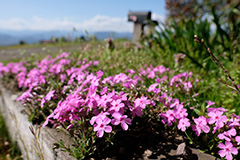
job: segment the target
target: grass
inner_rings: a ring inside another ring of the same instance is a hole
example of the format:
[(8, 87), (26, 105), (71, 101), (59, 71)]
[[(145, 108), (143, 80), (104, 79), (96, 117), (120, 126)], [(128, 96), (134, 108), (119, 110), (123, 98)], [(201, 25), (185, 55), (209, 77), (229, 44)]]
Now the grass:
[(21, 155), (21, 153), (18, 147), (16, 142), (14, 142), (12, 143), (8, 132), (6, 124), (2, 115), (0, 114), (0, 146), (0, 160), (13, 160), (11, 159), (18, 160), (22, 160)]

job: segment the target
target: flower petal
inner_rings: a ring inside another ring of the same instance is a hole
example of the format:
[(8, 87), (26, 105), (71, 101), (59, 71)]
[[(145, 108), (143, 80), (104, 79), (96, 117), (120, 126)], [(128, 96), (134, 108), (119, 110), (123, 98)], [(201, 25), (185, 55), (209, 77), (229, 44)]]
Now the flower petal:
[(234, 147), (232, 148), (231, 149), (231, 153), (233, 153), (235, 155), (239, 154), (238, 153), (238, 149)]
[(227, 153), (226, 158), (228, 160), (232, 160), (232, 154), (231, 153)]
[(226, 147), (223, 143), (219, 143), (221, 144), (218, 144), (218, 147), (222, 149), (225, 149)]
[(103, 129), (99, 129), (97, 133), (97, 137), (99, 137), (99, 138), (103, 136), (104, 134), (104, 133)]
[(110, 133), (112, 131), (112, 127), (110, 126), (105, 126), (104, 131), (108, 133)]
[(226, 151), (222, 150), (221, 150), (217, 153), (221, 156), (219, 157), (224, 157), (226, 155)]
[(121, 126), (123, 130), (127, 130), (128, 129), (128, 125), (124, 122), (123, 123), (122, 121)]

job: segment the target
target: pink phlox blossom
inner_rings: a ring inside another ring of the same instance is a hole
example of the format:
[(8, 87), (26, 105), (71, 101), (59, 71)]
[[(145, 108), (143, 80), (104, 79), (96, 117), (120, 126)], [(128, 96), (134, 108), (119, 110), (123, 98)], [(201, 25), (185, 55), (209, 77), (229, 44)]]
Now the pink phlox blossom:
[(84, 80), (86, 76), (86, 74), (85, 74), (81, 72), (82, 73), (78, 73), (75, 78), (78, 82), (78, 84), (81, 84)]
[(179, 99), (175, 98), (177, 99), (172, 99), (173, 103), (172, 104), (171, 102), (169, 107), (172, 108), (177, 108), (180, 103), (179, 104)]
[(160, 121), (164, 124), (168, 124), (166, 125), (170, 126), (172, 125), (172, 121), (173, 122), (176, 120), (174, 115), (174, 111), (172, 110), (167, 110), (166, 113), (161, 113), (158, 115), (162, 118), (164, 118)]
[(48, 101), (52, 98), (54, 97), (55, 90), (53, 90), (49, 91), (49, 92), (46, 96), (45, 98), (47, 102)]
[(23, 66), (23, 62), (20, 62), (16, 63), (8, 63), (6, 66), (8, 69), (7, 68), (8, 72), (14, 73), (12, 74), (17, 74), (22, 71), (25, 71), (26, 73), (27, 69), (27, 68)]
[(182, 107), (184, 106), (181, 104), (180, 103), (176, 109), (174, 109), (174, 115), (176, 119), (180, 119), (184, 118), (188, 116), (187, 109)]
[(71, 67), (71, 68), (66, 70), (67, 76), (69, 76), (78, 70), (77, 68)]
[(161, 92), (160, 88), (156, 88), (161, 86), (160, 85), (159, 83), (155, 83), (151, 85), (150, 85), (147, 91), (149, 92), (153, 92), (153, 93), (157, 94)]
[(156, 83), (160, 83), (160, 78), (156, 78), (155, 81)]
[(209, 133), (210, 129), (210, 128), (207, 124), (207, 118), (206, 118), (202, 116), (198, 117), (200, 118), (196, 118), (195, 117), (194, 122), (197, 124), (192, 126), (193, 131), (196, 131), (196, 135), (199, 136), (201, 134), (201, 130), (202, 131), (206, 133)]
[(136, 116), (141, 117), (143, 113), (142, 112), (143, 109), (140, 107), (139, 106), (135, 107), (136, 106), (133, 107), (129, 105), (130, 106), (128, 106), (131, 112), (132, 117), (136, 117), (134, 116), (138, 115)]
[(108, 125), (111, 121), (112, 120), (107, 117), (103, 118), (105, 119), (99, 118), (97, 118), (95, 122), (97, 123), (94, 125), (94, 129), (95, 133), (97, 130), (97, 137), (101, 138), (102, 136), (103, 138), (104, 132), (109, 133), (112, 131), (112, 127), (109, 125)]
[(225, 139), (227, 141), (231, 141), (231, 139), (229, 139), (233, 136), (236, 136), (237, 132), (236, 133), (236, 129), (232, 128), (231, 129), (222, 133), (218, 135), (218, 138), (222, 140), (223, 139)]
[[(172, 78), (170, 81), (170, 86), (174, 86), (172, 85), (177, 82), (180, 83), (181, 83), (187, 80), (188, 77), (191, 77), (192, 73), (193, 72), (186, 73), (188, 72), (183, 72), (185, 73), (181, 73), (174, 76)], [(188, 84), (187, 84), (187, 87), (189, 85), (190, 88), (191, 84)]]
[(26, 102), (29, 98), (33, 97), (32, 92), (31, 94), (32, 88), (30, 88), (26, 91), (20, 96), (15, 100), (20, 101), (24, 101), (22, 102), (23, 104), (25, 100)]
[(124, 103), (120, 103), (122, 102), (121, 99), (117, 99), (119, 100), (113, 100), (111, 103), (112, 106), (109, 108), (109, 111), (119, 112), (120, 110), (120, 109), (124, 108), (125, 104), (124, 106)]
[(98, 101), (100, 98), (100, 96), (96, 93), (88, 93), (87, 98), (85, 100), (84, 104), (86, 104), (90, 109), (94, 108), (98, 105)]
[(126, 92), (120, 91), (118, 97), (118, 99), (121, 99), (123, 101), (127, 101), (127, 95), (129, 94), (124, 93)]
[(138, 106), (142, 108), (143, 110), (146, 106), (147, 105), (151, 103), (151, 101), (147, 98), (149, 97), (143, 97), (143, 96), (140, 98), (138, 98), (134, 101), (135, 107), (139, 107)]
[(69, 59), (60, 59), (59, 64), (64, 65), (65, 66), (70, 64), (71, 60)]
[(101, 78), (103, 75), (103, 73), (100, 69), (97, 73), (97, 78)]
[(44, 97), (41, 99), (41, 105), (40, 103), (41, 107), (42, 109), (44, 107), (44, 103), (46, 103), (46, 101)]
[(103, 90), (99, 93), (102, 95), (106, 94), (108, 90), (108, 87), (105, 87), (101, 89)]
[(238, 141), (237, 145), (240, 145), (240, 136), (236, 136), (235, 139), (237, 143)]
[(112, 79), (113, 81), (113, 76), (109, 76), (109, 77), (104, 78), (102, 81), (103, 84), (110, 83), (112, 86), (113, 84)]
[(148, 75), (147, 78), (151, 78), (152, 79), (156, 76), (154, 71), (153, 70), (149, 72), (148, 71)]
[(133, 84), (135, 85), (139, 82), (137, 81), (142, 81), (142, 78), (138, 76), (135, 75), (133, 78)]
[(100, 97), (98, 101), (97, 100), (98, 106), (99, 106), (105, 109), (103, 110), (106, 110), (107, 106), (108, 103), (112, 102), (112, 97), (108, 95), (103, 95), (102, 97), (101, 95), (101, 99)]
[(161, 66), (156, 66), (154, 69), (155, 72), (159, 72), (160, 74), (164, 73), (164, 72), (169, 70), (169, 68), (165, 68), (162, 64)]
[(187, 91), (187, 94), (190, 90), (191, 87), (192, 89), (192, 85), (190, 81), (185, 83), (184, 81), (183, 83), (185, 91)]
[(128, 129), (128, 125), (131, 125), (131, 119), (126, 117), (128, 116), (127, 115), (123, 115), (118, 112), (116, 112), (111, 115), (115, 118), (111, 120), (113, 121), (111, 122), (113, 125), (117, 125), (121, 124), (121, 126), (123, 130), (127, 130)]
[(174, 76), (173, 76), (171, 80), (170, 81), (170, 86), (174, 86), (172, 85), (176, 82), (181, 82), (183, 81), (179, 78), (181, 78), (181, 74), (179, 74)]
[(162, 78), (158, 78), (154, 80), (158, 83), (163, 83), (163, 82), (168, 80), (168, 76), (163, 76)]
[(88, 63), (81, 66), (80, 69), (82, 71), (86, 70), (88, 68), (92, 65), (92, 62), (90, 60)]
[(225, 113), (226, 111), (227, 110), (221, 107), (216, 108), (210, 107), (211, 108), (207, 108), (207, 111), (208, 113), (213, 112), (217, 112), (217, 111)]
[(146, 76), (147, 73), (146, 70), (145, 70), (142, 68), (140, 68), (139, 71), (139, 76)]
[(126, 71), (130, 74), (134, 74), (136, 72), (134, 70), (130, 69), (126, 69)]
[(123, 86), (127, 88), (135, 87), (133, 86), (135, 85), (134, 82), (135, 84), (134, 80), (133, 80), (130, 78), (126, 79), (123, 83)]
[(100, 78), (98, 78), (95, 76), (94, 76), (91, 81), (91, 86), (98, 86), (99, 84)]
[(228, 121), (228, 126), (231, 127), (235, 127), (240, 126), (239, 120), (240, 122), (240, 117), (236, 115), (232, 115), (234, 116)]
[(99, 65), (99, 61), (95, 60), (93, 63), (94, 66)]
[(64, 82), (67, 77), (65, 74), (60, 74), (60, 81), (63, 82)]
[(16, 77), (18, 81), (18, 87), (21, 88), (22, 88), (26, 79), (27, 72), (23, 71), (19, 73), (18, 73)]
[(24, 84), (24, 87), (35, 87), (40, 84), (44, 84), (46, 82), (45, 77), (45, 76), (41, 74), (39, 69), (35, 68), (32, 68), (34, 69), (30, 70), (27, 76), (26, 80)]
[(213, 130), (214, 128), (213, 133), (217, 132), (216, 131), (216, 130), (222, 128), (227, 121), (228, 119), (224, 114), (222, 117), (223, 112), (219, 111), (215, 111), (217, 112), (209, 112), (208, 115), (210, 118), (208, 118), (208, 123), (210, 124), (214, 124), (215, 122), (215, 128), (214, 126)]
[(105, 95), (101, 96), (99, 100), (97, 102), (99, 107), (100, 106), (104, 108), (108, 107), (107, 106), (107, 103), (110, 102), (112, 102), (112, 97), (108, 94), (109, 95)]
[(181, 120), (180, 118), (177, 128), (178, 126), (178, 129), (184, 132), (186, 129), (186, 127), (190, 127), (191, 124), (190, 123), (188, 118), (182, 118)]
[(54, 64), (50, 67), (49, 71), (50, 73), (55, 74), (59, 74), (61, 72), (62, 64)]
[(54, 112), (52, 112), (47, 118), (43, 124), (42, 127), (44, 128), (49, 122), (50, 118), (53, 118), (54, 114)]
[(62, 52), (64, 53), (59, 54), (61, 55), (56, 56), (56, 59), (66, 58), (70, 56), (72, 54), (70, 53)]
[(208, 104), (207, 107), (207, 108), (215, 104), (215, 102), (213, 102), (209, 100), (205, 102)]
[(97, 115), (92, 117), (90, 121), (90, 124), (93, 125), (94, 125), (95, 121), (99, 118), (104, 119), (106, 117), (108, 117), (106, 116), (110, 114), (107, 112), (102, 112), (98, 114)]
[(113, 81), (114, 83), (118, 83), (126, 81), (128, 78), (128, 76), (126, 74), (122, 73), (115, 75), (113, 79)]
[(233, 144), (232, 143), (227, 141), (225, 146), (223, 143), (221, 143), (217, 146), (221, 149), (223, 150), (219, 150), (218, 155), (219, 153), (220, 157), (224, 157), (225, 157), (225, 155), (227, 160), (231, 160), (233, 159), (232, 154), (237, 155), (238, 153), (238, 152), (237, 148), (233, 147)]

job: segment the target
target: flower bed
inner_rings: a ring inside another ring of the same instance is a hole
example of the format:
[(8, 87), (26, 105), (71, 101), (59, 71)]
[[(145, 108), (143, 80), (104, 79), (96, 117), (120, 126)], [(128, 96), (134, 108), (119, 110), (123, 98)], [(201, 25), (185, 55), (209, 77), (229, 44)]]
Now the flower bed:
[[(33, 125), (29, 121), (27, 116), (22, 113), (25, 109), (23, 105), (15, 101), (19, 94), (13, 94), (8, 90), (4, 86), (0, 85), (1, 90), (0, 91), (0, 110), (5, 120), (10, 134), (13, 141), (17, 141), (18, 146), (19, 146), (24, 159), (28, 160), (49, 159), (47, 160), (58, 159), (75, 159), (67, 154), (69, 153), (62, 152), (57, 149), (53, 149), (53, 144), (60, 141), (58, 139), (63, 139), (65, 143), (67, 143), (72, 140), (68, 137), (62, 132), (57, 132), (56, 129), (52, 129), (47, 127), (43, 128), (37, 125)], [(36, 133), (36, 138), (32, 132), (33, 131)]]
[[(200, 105), (197, 99), (199, 89), (198, 86), (198, 79), (194, 78), (192, 72), (176, 72), (161, 65), (155, 67), (151, 65), (135, 70), (129, 69), (125, 73), (121, 73), (110, 75), (96, 67), (99, 61), (88, 61), (84, 60), (80, 61), (70, 56), (70, 54), (63, 53), (55, 58), (48, 57), (33, 65), (26, 64), (22, 62), (18, 63), (11, 63), (6, 66), (1, 65), (0, 72), (5, 80), (10, 77), (15, 78), (18, 83), (18, 87), (26, 90), (17, 100), (22, 102), (26, 107), (27, 113), (31, 122), (39, 124), (44, 121), (43, 126), (56, 127), (62, 127), (67, 130), (73, 141), (72, 147), (61, 141), (54, 146), (63, 149), (77, 159), (82, 159), (91, 156), (93, 153), (96, 158), (100, 152), (114, 141), (114, 137), (128, 133), (142, 133), (134, 131), (145, 129), (155, 133), (170, 132), (174, 135), (185, 135), (185, 140), (188, 145), (194, 145), (214, 154), (229, 159), (238, 154), (238, 150), (240, 139), (238, 135), (240, 118), (236, 115), (227, 114), (227, 110), (221, 107), (216, 107), (214, 102), (208, 101), (204, 102)], [(155, 129), (160, 127), (162, 130)]]

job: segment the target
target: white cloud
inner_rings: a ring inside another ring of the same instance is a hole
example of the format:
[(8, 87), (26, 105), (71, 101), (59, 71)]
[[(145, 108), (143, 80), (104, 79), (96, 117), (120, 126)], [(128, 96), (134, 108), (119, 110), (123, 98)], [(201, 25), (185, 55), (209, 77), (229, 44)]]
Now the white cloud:
[[(33, 16), (31, 20), (28, 21), (24, 19), (18, 18), (14, 18), (6, 20), (0, 19), (0, 29), (15, 30), (43, 30), (47, 31), (54, 30), (71, 30), (74, 28), (78, 29), (76, 30), (98, 31), (108, 31), (125, 32), (129, 32), (133, 31), (133, 25), (132, 23), (127, 21), (127, 17), (113, 17), (100, 15), (96, 15), (96, 16), (88, 20), (81, 22), (79, 22), (75, 20), (67, 18), (46, 19), (41, 17)], [(152, 19), (160, 21), (164, 21), (164, 16), (153, 13), (152, 15)]]
[(158, 21), (158, 22), (162, 22), (165, 21), (165, 17), (166, 18), (164, 15), (160, 15), (155, 13), (152, 13), (152, 19)]

